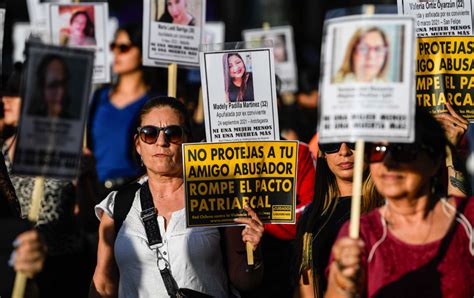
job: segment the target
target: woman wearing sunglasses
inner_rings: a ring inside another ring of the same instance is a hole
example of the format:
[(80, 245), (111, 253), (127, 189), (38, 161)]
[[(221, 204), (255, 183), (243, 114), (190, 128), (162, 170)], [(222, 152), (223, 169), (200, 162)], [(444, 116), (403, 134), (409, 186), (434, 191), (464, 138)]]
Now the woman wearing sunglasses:
[(357, 294), (372, 297), (474, 297), (474, 255), (472, 222), (474, 222), (474, 200), (460, 197), (446, 197), (446, 187), (440, 183), (440, 173), (444, 170), (445, 148), (448, 144), (440, 124), (429, 115), (422, 111), (417, 111), (416, 119), (415, 142), (411, 144), (396, 144), (386, 143), (374, 144), (369, 150), (370, 170), (377, 189), (386, 199), (385, 205), (360, 218), (360, 239), (347, 238), (348, 224), (344, 225), (332, 250), (332, 261), (329, 267), (329, 284), (326, 297), (345, 297)]
[[(172, 277), (179, 288), (186, 288), (217, 297), (230, 297), (228, 278), (232, 284), (244, 289), (257, 283), (262, 277), (262, 270), (256, 267), (252, 273), (246, 273), (244, 241), (249, 241), (257, 248), (263, 232), (263, 225), (253, 210), (246, 209), (251, 217), (236, 220), (237, 223), (246, 224), (245, 229), (238, 228), (226, 228), (222, 234), (215, 227), (186, 228), (182, 151), (181, 146), (183, 142), (191, 141), (187, 112), (183, 103), (174, 98), (166, 97), (159, 97), (148, 100), (140, 112), (137, 133), (135, 137), (135, 147), (143, 162), (147, 175), (139, 181), (141, 187), (135, 194), (131, 208), (119, 231), (115, 234), (113, 214), (117, 192), (113, 192), (95, 208), (100, 220), (98, 258), (90, 297), (107, 297), (111, 296), (126, 297), (168, 297), (167, 288), (158, 268), (170, 268)], [(145, 197), (150, 197), (158, 213), (158, 223), (162, 241), (157, 248), (150, 248), (147, 243), (147, 236), (140, 216), (141, 210), (141, 200)], [(226, 259), (222, 258), (221, 243), (225, 243)], [(227, 273), (224, 265), (227, 260)], [(221, 242), (221, 235), (225, 238)]]
[(95, 92), (91, 106), (89, 122), (89, 145), (96, 159), (97, 171), (101, 187), (100, 196), (103, 198), (110, 191), (142, 174), (139, 164), (135, 162), (133, 154), (133, 145), (131, 141), (134, 132), (134, 124), (138, 113), (142, 106), (151, 97), (150, 85), (141, 64), (141, 55), (142, 33), (140, 26), (131, 24), (119, 28), (116, 33), (114, 41), (111, 45), (111, 49), (114, 54), (113, 71), (117, 78), (116, 83), (111, 86), (106, 86)]
[[(297, 244), (297, 262), (295, 267), (297, 272), (298, 292), (300, 297), (322, 297), (327, 285), (324, 273), (328, 263), (331, 249), (340, 228), (345, 221), (349, 219), (350, 212), (354, 167), (355, 143), (329, 143), (327, 144), (319, 144), (319, 156), (316, 165), (315, 196), (312, 204), (308, 206), (298, 223)], [(382, 198), (376, 191), (369, 172), (368, 166), (366, 166), (364, 172), (362, 211), (367, 212), (382, 204)]]

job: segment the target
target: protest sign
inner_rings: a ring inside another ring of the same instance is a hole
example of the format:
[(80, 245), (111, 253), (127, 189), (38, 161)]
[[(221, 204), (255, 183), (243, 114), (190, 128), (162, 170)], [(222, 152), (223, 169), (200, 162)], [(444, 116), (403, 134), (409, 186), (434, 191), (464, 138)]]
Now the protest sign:
[(194, 67), (199, 67), (199, 47), (201, 40), (203, 24), (205, 23), (205, 0), (183, 1), (170, 2), (165, 0), (144, 0), (143, 33), (143, 61), (144, 65), (155, 66), (164, 66), (175, 63), (179, 65)]
[(91, 49), (95, 51), (93, 78), (93, 83), (106, 83), (110, 81), (110, 73), (107, 56), (108, 52), (107, 28), (106, 24), (108, 20), (108, 3), (94, 3), (84, 4), (50, 4), (48, 11), (48, 28), (50, 35), (51, 43), (71, 47)]
[(27, 45), (27, 60), (26, 71), (24, 78), (25, 86), (22, 103), (22, 107), (17, 144), (14, 155), (13, 170), (14, 174), (58, 177), (70, 179), (75, 178), (82, 150), (83, 136), (85, 119), (87, 114), (87, 106), (90, 94), (94, 52), (90, 50), (69, 48), (33, 43)]
[(280, 27), (274, 27), (266, 29), (261, 29), (243, 30), (243, 36), (245, 41), (261, 41), (266, 46), (272, 46), (273, 50), (276, 74), (277, 74), (281, 81), (281, 92), (292, 92), (297, 90), (297, 71), (294, 53), (293, 31), (291, 26), (282, 26)]
[(201, 75), (206, 133), (207, 142), (243, 141), (252, 140), (279, 140), (279, 135), (277, 105), (273, 59), (273, 52), (271, 48), (262, 48), (258, 49), (251, 49), (224, 51), (201, 52)]
[(414, 16), (416, 18), (415, 27), (417, 37), (442, 36), (455, 36), (472, 35), (473, 18), (472, 17), (472, 0), (412, 0), (398, 0), (397, 3), (399, 14)]
[(416, 88), (416, 95), (417, 105), (426, 109), (434, 114), (447, 113), (446, 102), (449, 102), (456, 112), (471, 122), (474, 122), (474, 101), (473, 97), (474, 85), (474, 61), (472, 57), (474, 53), (474, 36), (460, 36), (458, 37), (444, 37), (422, 38), (417, 38)]
[(247, 212), (242, 208), (248, 204), (258, 215), (261, 221), (267, 223), (295, 223), (296, 182), (298, 147), (297, 141), (268, 141), (266, 142), (255, 142), (209, 143), (183, 144), (183, 152), (187, 226), (209, 226), (235, 225), (234, 218), (247, 217)]
[(387, 15), (375, 15), (371, 16), (352, 16), (331, 19), (325, 23), (323, 54), (323, 73), (320, 87), (321, 93), (318, 124), (319, 134), (319, 141), (323, 143), (353, 141), (360, 139), (367, 141), (411, 142), (414, 138), (415, 89), (414, 66), (415, 39), (413, 25), (414, 20), (410, 17)]

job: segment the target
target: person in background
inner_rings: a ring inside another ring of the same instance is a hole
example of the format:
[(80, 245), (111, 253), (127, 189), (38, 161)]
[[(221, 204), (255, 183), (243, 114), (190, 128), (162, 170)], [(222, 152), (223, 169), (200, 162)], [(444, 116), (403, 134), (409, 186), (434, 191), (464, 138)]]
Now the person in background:
[(101, 186), (99, 196), (103, 198), (112, 190), (121, 186), (143, 174), (143, 170), (135, 158), (132, 140), (134, 133), (136, 118), (139, 111), (152, 94), (151, 88), (142, 66), (142, 33), (140, 25), (130, 24), (120, 27), (116, 32), (114, 41), (111, 45), (111, 49), (114, 54), (114, 59), (112, 69), (117, 78), (115, 84), (105, 86), (94, 93), (89, 115), (88, 128), (88, 139), (90, 148), (96, 160), (97, 173)]
[(408, 144), (386, 143), (373, 144), (369, 149), (370, 170), (377, 189), (386, 199), (385, 205), (361, 217), (359, 239), (348, 238), (348, 222), (343, 226), (333, 247), (329, 269), (327, 297), (346, 297), (356, 295), (363, 295), (369, 297), (472, 297), (474, 293), (474, 256), (472, 224), (474, 220), (474, 202), (473, 198), (446, 197), (447, 189), (443, 183), (441, 174), (444, 170), (445, 150), (446, 146), (450, 146), (440, 125), (432, 116), (419, 109), (416, 114), (415, 125), (415, 142)]
[[(354, 171), (355, 143), (330, 143), (328, 144), (319, 144), (319, 155), (316, 168), (317, 175), (315, 183), (313, 202), (308, 206), (298, 222), (298, 231), (296, 243), (296, 264), (294, 264), (294, 273), (296, 273), (295, 283), (298, 284), (295, 294), (299, 297), (322, 297), (327, 285), (324, 272), (328, 263), (332, 245), (336, 238), (337, 233), (344, 222), (349, 219), (350, 213)], [(362, 212), (367, 212), (383, 204), (383, 198), (377, 193), (369, 172), (368, 165), (364, 168), (362, 195)]]
[[(46, 178), (44, 182), (44, 197), (41, 203), (40, 214), (35, 226), (43, 237), (48, 248), (44, 270), (37, 277), (38, 284), (41, 297), (57, 297), (67, 291), (71, 297), (83, 297), (86, 293), (89, 276), (86, 253), (85, 242), (77, 223), (74, 211), (76, 203), (75, 189), (72, 181), (60, 179)], [(22, 73), (22, 63), (16, 63), (14, 72), (11, 76), (10, 88), (3, 96), (5, 126), (3, 137), (2, 151), (5, 163), (10, 174), (17, 138), (17, 129), (20, 118), (21, 103), (20, 88)], [(22, 217), (26, 216), (29, 212), (35, 181), (34, 177), (14, 175), (9, 175), (19, 201)], [(75, 272), (77, 278), (73, 279), (68, 274), (71, 270)]]
[[(159, 269), (168, 268), (177, 287), (188, 289), (217, 297), (230, 297), (231, 291), (229, 281), (239, 290), (251, 288), (261, 280), (263, 267), (257, 259), (253, 272), (246, 272), (245, 253), (245, 242), (249, 241), (256, 250), (264, 230), (263, 225), (254, 211), (246, 206), (250, 217), (235, 219), (236, 223), (244, 224), (246, 228), (237, 227), (227, 228), (221, 233), (214, 227), (186, 228), (186, 220), (183, 177), (182, 143), (192, 141), (185, 105), (179, 100), (169, 97), (158, 97), (150, 99), (143, 107), (138, 118), (137, 133), (134, 138), (137, 152), (140, 156), (146, 169), (147, 176), (139, 180), (140, 188), (134, 194), (132, 205), (118, 231), (115, 231), (114, 209), (117, 192), (113, 192), (96, 207), (97, 216), (100, 220), (99, 235), (98, 261), (89, 297), (108, 297), (112, 296), (125, 297), (168, 297), (170, 288), (165, 283)], [(162, 238), (162, 245), (152, 248), (148, 245), (147, 236), (140, 216), (144, 198), (149, 198), (158, 212), (159, 232)]]
[(60, 31), (60, 44), (67, 46), (92, 46), (96, 45), (94, 25), (88, 13), (82, 10), (78, 10), (71, 15), (68, 28)]

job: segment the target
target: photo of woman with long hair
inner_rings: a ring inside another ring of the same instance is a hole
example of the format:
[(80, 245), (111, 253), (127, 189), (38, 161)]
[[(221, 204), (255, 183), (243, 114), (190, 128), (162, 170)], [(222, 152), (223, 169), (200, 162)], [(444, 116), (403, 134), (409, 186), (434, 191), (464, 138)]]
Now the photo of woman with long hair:
[(36, 71), (36, 91), (30, 103), (28, 114), (37, 116), (61, 118), (65, 119), (78, 118), (79, 115), (74, 115), (69, 112), (70, 98), (68, 92), (69, 70), (66, 62), (63, 57), (55, 54), (48, 54), (40, 61)]
[(60, 44), (68, 46), (92, 46), (96, 45), (95, 35), (94, 24), (92, 20), (87, 11), (83, 10), (76, 10), (71, 16), (69, 20), (69, 27), (61, 29), (60, 36)]
[(225, 87), (225, 92), (226, 102), (254, 101), (254, 92), (252, 72), (248, 71), (249, 65), (245, 64), (244, 60), (239, 53), (234, 52), (232, 53), (225, 53), (223, 56), (223, 63)]
[(385, 75), (387, 70), (387, 66), (389, 61), (389, 43), (385, 32), (381, 29), (377, 27), (370, 27), (368, 28), (361, 28), (356, 31), (349, 42), (346, 49), (343, 62), (333, 79), (333, 83), (362, 82), (367, 83), (372, 82), (382, 82), (386, 81)]
[[(157, 20), (159, 22), (163, 22), (176, 24), (180, 25), (195, 26), (196, 24), (196, 20), (194, 16), (187, 10), (187, 0), (165, 0), (165, 9), (163, 13)], [(160, 1), (162, 0), (157, 0)]]

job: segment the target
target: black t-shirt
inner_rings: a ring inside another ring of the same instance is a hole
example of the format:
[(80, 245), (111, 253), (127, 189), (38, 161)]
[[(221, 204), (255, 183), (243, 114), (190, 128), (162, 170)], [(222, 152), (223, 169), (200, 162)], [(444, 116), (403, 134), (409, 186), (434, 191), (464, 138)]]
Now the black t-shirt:
[[(247, 80), (245, 84), (245, 87), (243, 97), (241, 101), (254, 101), (254, 97), (253, 78), (251, 73), (250, 73)], [(231, 102), (235, 102), (237, 101), (237, 97), (240, 91), (240, 87), (235, 86), (232, 82), (231, 80), (229, 83), (229, 101)]]
[(350, 218), (351, 200), (351, 196), (340, 197), (331, 201), (328, 211), (323, 215), (319, 214), (315, 215), (311, 213), (315, 207), (313, 202), (308, 206), (298, 222), (299, 228), (305, 228), (310, 216), (316, 216), (317, 219), (315, 223), (311, 228), (311, 232), (313, 233), (312, 248), (313, 274), (317, 274), (320, 276), (319, 283), (319, 288), (324, 292), (327, 287), (327, 281), (325, 277), (325, 270), (328, 265), (329, 260), (332, 247), (337, 237), (339, 231), (343, 224)]

